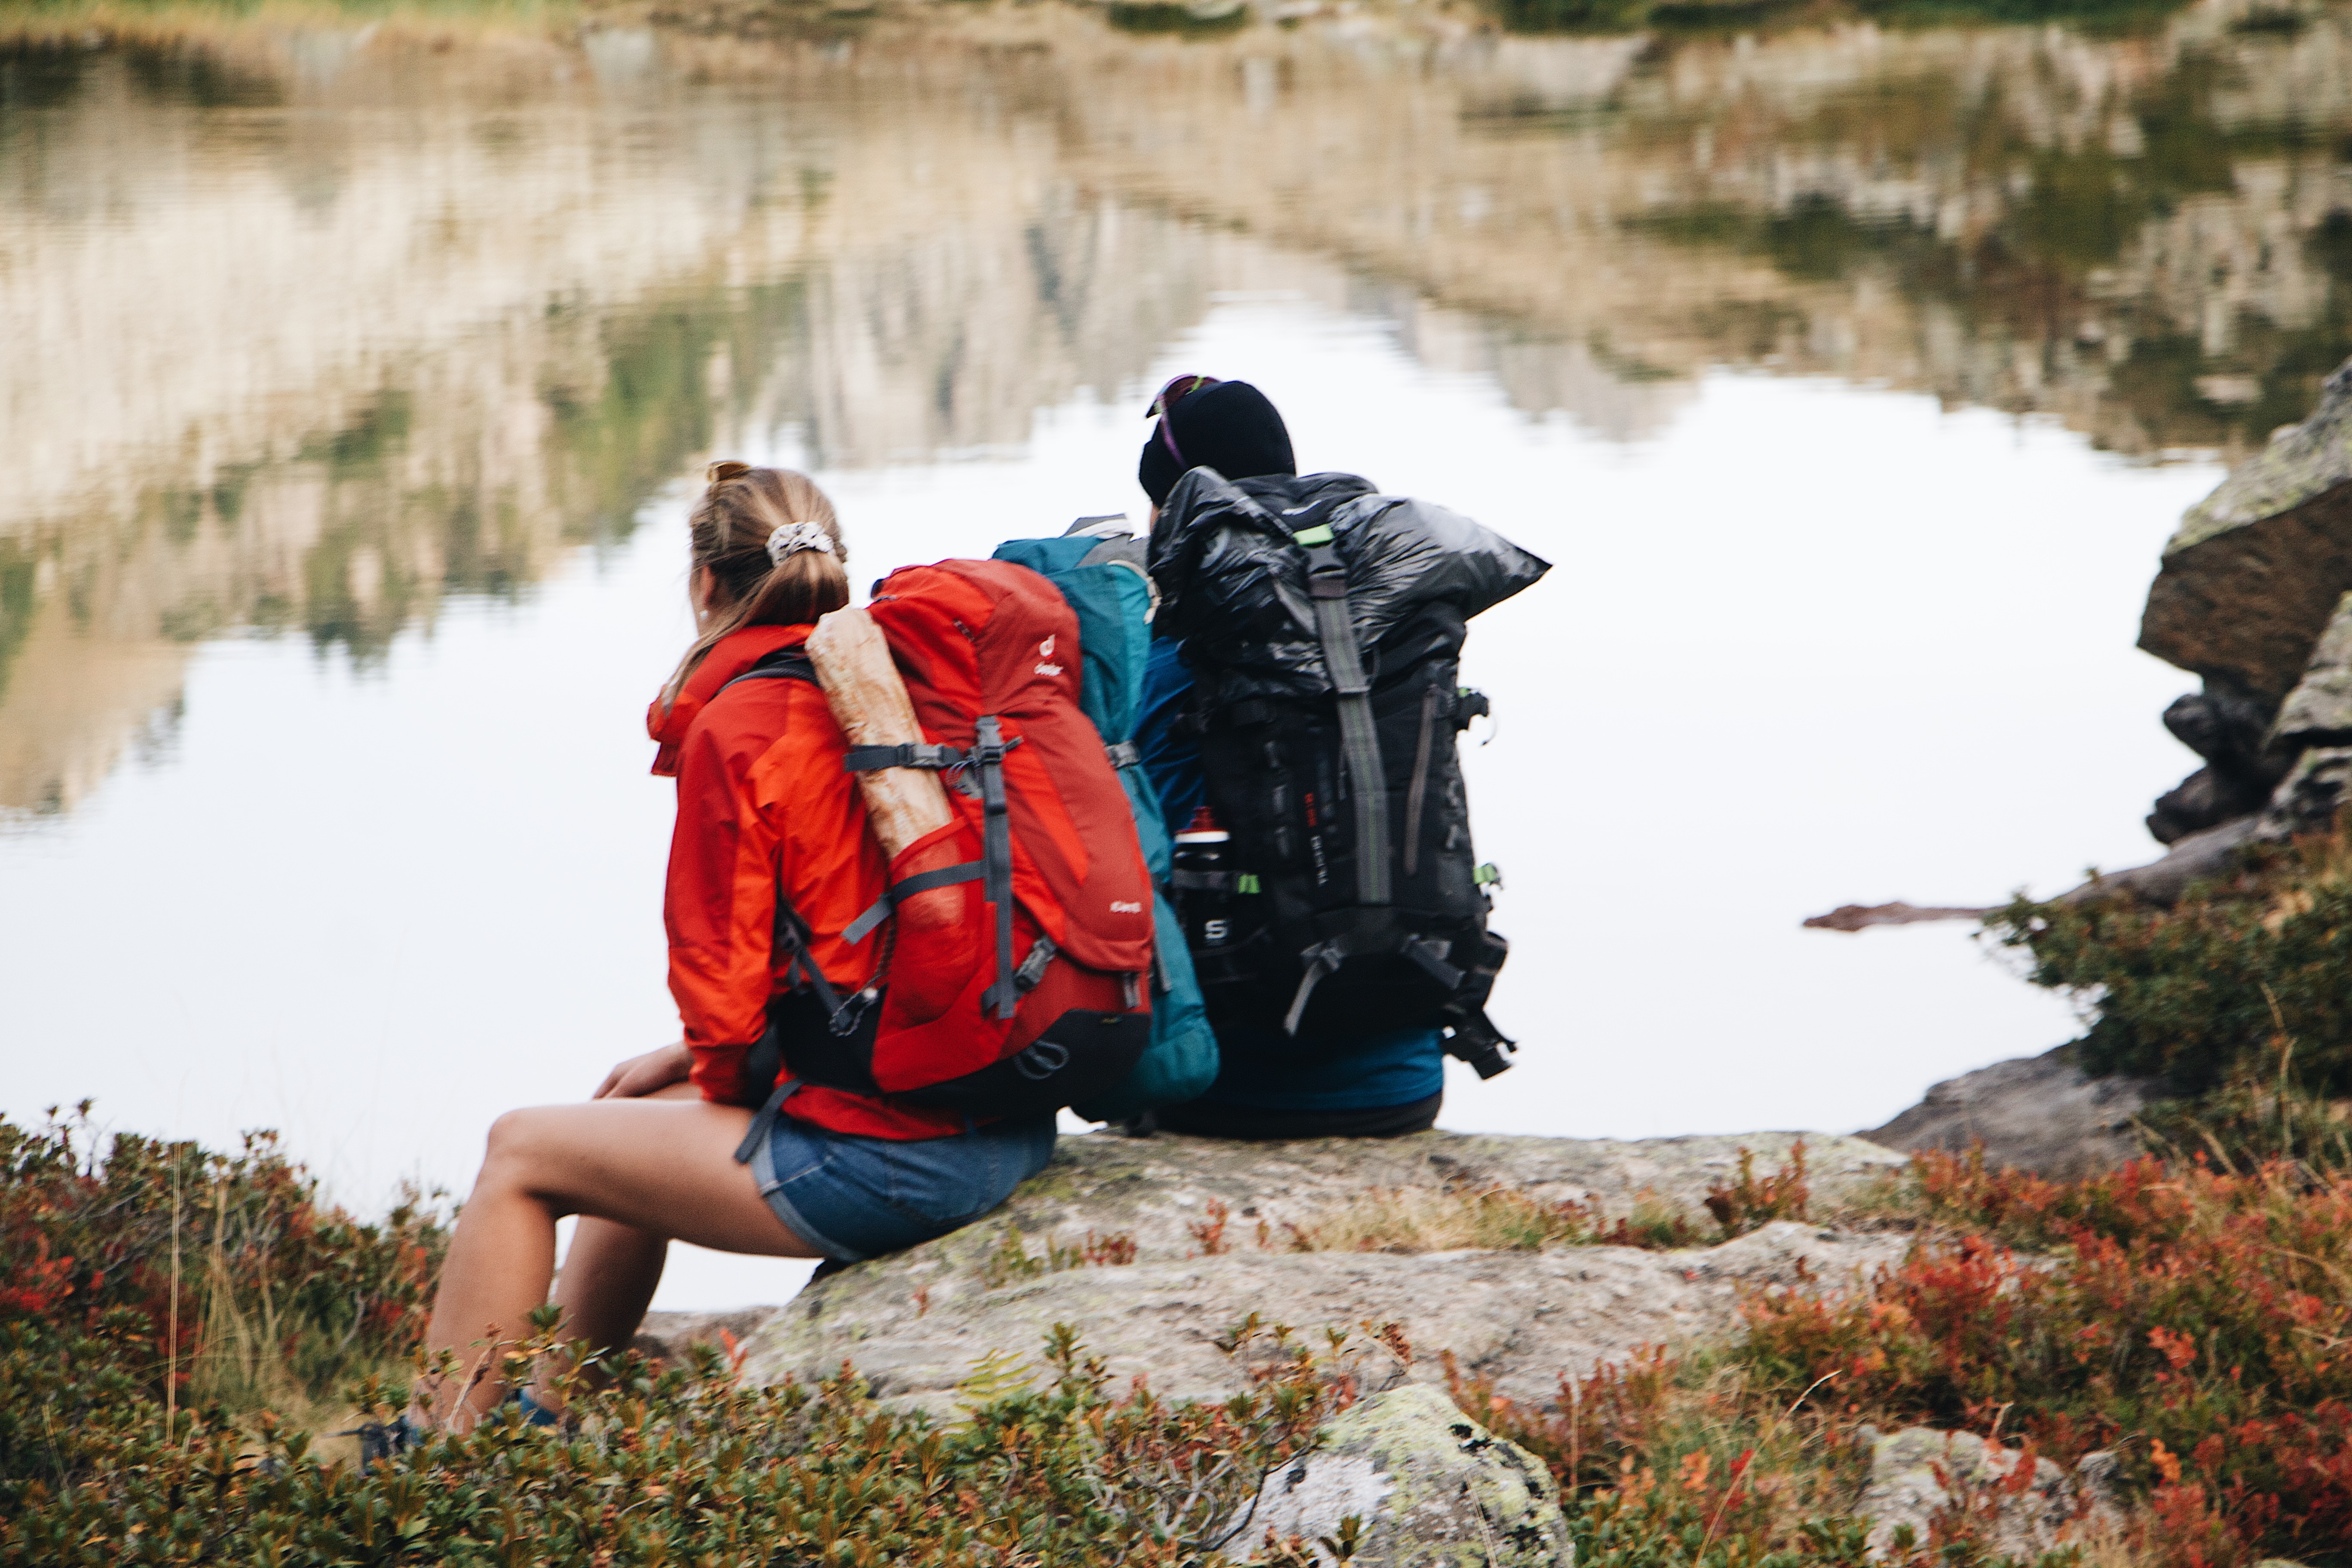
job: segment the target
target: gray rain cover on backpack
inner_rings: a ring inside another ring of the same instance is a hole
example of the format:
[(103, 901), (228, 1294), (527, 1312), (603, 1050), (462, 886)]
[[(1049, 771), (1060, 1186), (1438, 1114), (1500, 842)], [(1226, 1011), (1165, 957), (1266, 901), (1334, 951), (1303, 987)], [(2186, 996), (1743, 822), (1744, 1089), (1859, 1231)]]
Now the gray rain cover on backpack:
[(1181, 479), (1152, 529), (1149, 565), (1163, 599), (1154, 631), (1183, 638), (1209, 801), (1234, 839), (1236, 900), (1247, 911), (1226, 949), (1193, 952), (1213, 1020), (1277, 1026), (1297, 1039), (1342, 1040), (1434, 1023), (1452, 1030), (1454, 1049), (1486, 1075), (1502, 1070), (1501, 1038), (1483, 1016), (1485, 995), (1507, 945), (1486, 931), (1486, 893), (1478, 881), (1454, 739), (1486, 700), (1456, 685), (1466, 620), (1537, 582), (1549, 564), (1469, 519), (1431, 503), (1377, 492), (1366, 479), (1342, 473), (1231, 480), (1199, 468)]

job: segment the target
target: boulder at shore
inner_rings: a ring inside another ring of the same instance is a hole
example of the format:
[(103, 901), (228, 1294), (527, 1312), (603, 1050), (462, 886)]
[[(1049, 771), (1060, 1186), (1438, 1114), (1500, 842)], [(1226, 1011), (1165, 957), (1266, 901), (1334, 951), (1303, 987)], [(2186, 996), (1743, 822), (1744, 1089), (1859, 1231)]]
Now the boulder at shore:
[(2237, 467), (2212, 493), (2188, 511), (2166, 550), (2144, 614), (2139, 647), (2175, 665), (2275, 705), (2298, 684), (2342, 595), (2352, 588), (2352, 363), (2330, 374), (2317, 406), (2305, 423), (2281, 432), (2265, 449)]
[(1963, 1152), (1980, 1141), (1990, 1166), (2026, 1169), (2053, 1180), (2074, 1179), (2111, 1169), (2145, 1152), (2130, 1130), (2131, 1120), (2163, 1090), (2156, 1080), (2123, 1077), (2088, 1078), (2076, 1064), (2071, 1045), (2038, 1056), (2000, 1062), (1933, 1085), (1920, 1103), (1859, 1136), (1893, 1149)]
[(1348, 1562), (1367, 1568), (1451, 1568), (1465, 1563), (1500, 1568), (1570, 1568), (1576, 1559), (1552, 1476), (1540, 1459), (1478, 1426), (1433, 1388), (1411, 1384), (1372, 1395), (1331, 1421), (1318, 1449), (1269, 1477), (1257, 1495), (1224, 1530), (1227, 1554), (1239, 1557), (1271, 1536), (1278, 1542), (1297, 1536), (1332, 1563), (1353, 1519), (1355, 1534)]
[[(1743, 1147), (1761, 1175), (1785, 1163), (1799, 1135), (1777, 1133), (1625, 1142), (1428, 1132), (1398, 1139), (1245, 1143), (1165, 1135), (1134, 1140), (1106, 1133), (1064, 1138), (1052, 1163), (992, 1217), (940, 1240), (822, 1278), (750, 1331), (730, 1325), (747, 1352), (740, 1374), (758, 1383), (830, 1376), (850, 1362), (881, 1397), (945, 1411), (984, 1356), (1036, 1361), (1048, 1331), (1066, 1322), (1118, 1380), (1141, 1374), (1166, 1397), (1222, 1397), (1244, 1385), (1248, 1368), (1217, 1346), (1225, 1331), (1251, 1314), (1307, 1331), (1396, 1322), (1415, 1352), (1411, 1379), (1442, 1380), (1441, 1352), (1510, 1396), (1548, 1403), (1562, 1373), (1578, 1373), (1646, 1343), (1717, 1334), (1733, 1327), (1739, 1287), (1806, 1279), (1838, 1283), (1898, 1257), (1906, 1239), (1781, 1220), (1723, 1246), (1669, 1251), (1588, 1246), (1397, 1253), (1293, 1250), (1288, 1225), (1310, 1226), (1371, 1194), (1505, 1186), (1549, 1202), (1571, 1199), (1619, 1216), (1644, 1202), (1696, 1215), (1709, 1186), (1735, 1180)], [(1855, 1138), (1804, 1134), (1816, 1213), (1903, 1163), (1899, 1155)], [(1065, 1266), (1008, 1271), (1000, 1265), (1009, 1240), (1018, 1256), (1042, 1259), (1057, 1245)], [(646, 1326), (653, 1338), (694, 1337), (692, 1324), (656, 1315)], [(1092, 1237), (1097, 1260), (1078, 1259)]]

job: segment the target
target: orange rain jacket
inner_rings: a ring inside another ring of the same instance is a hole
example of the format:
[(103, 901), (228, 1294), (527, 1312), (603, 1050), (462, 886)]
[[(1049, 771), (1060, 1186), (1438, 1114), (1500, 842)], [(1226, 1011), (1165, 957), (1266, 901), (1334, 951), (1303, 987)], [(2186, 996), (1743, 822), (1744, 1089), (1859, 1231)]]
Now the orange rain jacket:
[[(692, 1078), (708, 1101), (744, 1103), (744, 1058), (765, 1030), (767, 1003), (787, 983), (775, 968), (773, 933), (780, 885), (814, 934), (811, 955), (844, 996), (866, 984), (882, 944), (873, 937), (853, 948), (835, 935), (880, 896), (886, 886), (884, 856), (868, 826), (855, 776), (842, 768), (846, 742), (817, 687), (800, 679), (757, 679), (719, 691), (763, 656), (806, 641), (810, 626), (744, 627), (714, 646), (667, 712), (656, 700), (647, 724), (660, 748), (653, 772), (677, 779), (678, 805), (665, 901), (670, 984), (694, 1058)], [(809, 1085), (784, 1102), (786, 1113), (834, 1131), (905, 1142), (962, 1131), (965, 1121), (958, 1112), (896, 1104), (894, 1099)]]

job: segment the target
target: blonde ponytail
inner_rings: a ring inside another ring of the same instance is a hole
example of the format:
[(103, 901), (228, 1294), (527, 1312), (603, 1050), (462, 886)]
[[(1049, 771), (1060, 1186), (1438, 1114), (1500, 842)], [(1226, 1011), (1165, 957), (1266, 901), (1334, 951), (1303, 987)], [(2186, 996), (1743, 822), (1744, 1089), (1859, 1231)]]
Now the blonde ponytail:
[(813, 481), (799, 472), (720, 460), (707, 469), (708, 487), (689, 515), (692, 564), (711, 571), (718, 587), (710, 617), (663, 689), (661, 701), (667, 709), (713, 647), (737, 630), (754, 625), (804, 625), (849, 602), (845, 549), (832, 503)]

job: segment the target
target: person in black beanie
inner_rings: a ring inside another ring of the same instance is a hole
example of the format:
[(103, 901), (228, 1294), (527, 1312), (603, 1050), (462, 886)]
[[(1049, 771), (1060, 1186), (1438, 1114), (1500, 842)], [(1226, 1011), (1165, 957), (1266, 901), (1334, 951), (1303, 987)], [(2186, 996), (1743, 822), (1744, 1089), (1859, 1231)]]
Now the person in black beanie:
[[(1220, 1076), (1197, 1101), (1152, 1112), (1153, 1124), (1170, 1131), (1242, 1139), (1394, 1135), (1430, 1129), (1443, 1103), (1444, 1046), (1440, 1030), (1423, 1026), (1309, 1051), (1277, 1035), (1261, 1040), (1220, 1031)], [(1151, 405), (1156, 422), (1139, 460), (1138, 479), (1151, 501), (1154, 521), (1179, 480), (1193, 468), (1212, 468), (1230, 480), (1297, 473), (1288, 429), (1273, 403), (1251, 384), (1186, 375), (1171, 382)], [(1190, 700), (1193, 678), (1182, 660), (1181, 641), (1155, 637), (1148, 658), (1141, 714), (1135, 737), (1141, 763), (1158, 793), (1171, 837), (1183, 830), (1207, 799), (1196, 739), (1181, 722)]]
[(1155, 515), (1183, 474), (1199, 466), (1213, 468), (1229, 479), (1297, 474), (1291, 441), (1279, 412), (1258, 388), (1244, 381), (1223, 382), (1206, 376), (1186, 376), (1171, 381), (1154, 402), (1155, 426), (1140, 454), (1138, 480), (1151, 500)]

